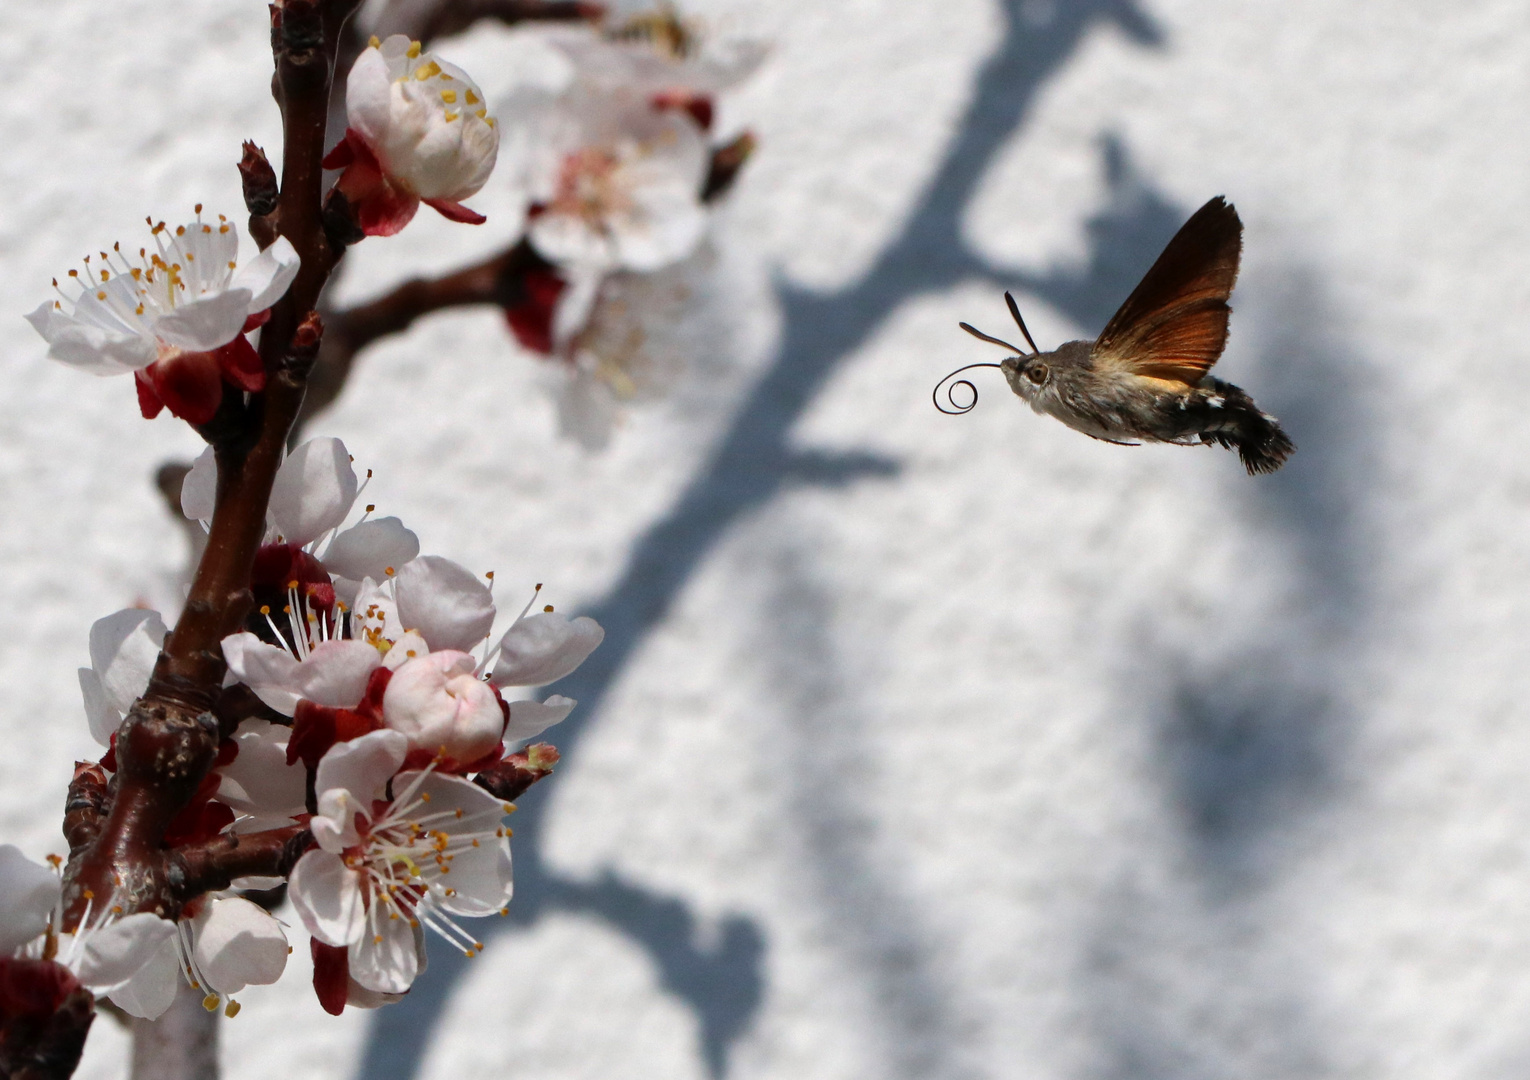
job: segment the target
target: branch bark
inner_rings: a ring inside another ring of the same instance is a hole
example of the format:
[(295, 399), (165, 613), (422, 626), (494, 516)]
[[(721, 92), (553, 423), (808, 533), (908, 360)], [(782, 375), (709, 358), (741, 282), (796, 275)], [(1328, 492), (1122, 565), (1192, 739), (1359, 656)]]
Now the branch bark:
[[(273, 89), (284, 120), (282, 184), (277, 203), (256, 235), (285, 235), (302, 258), (293, 287), (274, 306), (260, 339), (267, 388), (246, 403), (242, 394), (227, 392), (218, 414), (200, 431), (214, 448), (220, 470), (210, 532), (180, 619), (166, 641), (148, 689), (119, 728), (116, 749), (118, 770), (103, 818), (90, 785), (71, 787), (70, 839), (83, 841), (73, 852), (65, 878), (66, 921), (73, 923), (89, 898), (118, 906), (126, 913), (149, 911), (174, 919), (188, 894), (185, 857), (163, 850), (166, 825), (186, 805), (213, 764), (222, 733), (216, 709), (225, 668), (220, 641), (240, 627), (251, 602), (249, 582), (255, 554), (263, 537), (268, 500), (289, 431), (301, 407), (307, 375), (317, 353), (321, 329), (314, 311), (321, 291), (340, 255), (324, 233), (321, 202), (322, 160), (335, 54), (343, 27), (360, 0), (280, 0), (272, 9), (272, 36), (276, 70)], [(240, 862), (227, 852), (221, 861), (203, 857), (201, 880), (219, 880), (219, 867)], [(188, 1074), (165, 1072), (164, 1080)]]

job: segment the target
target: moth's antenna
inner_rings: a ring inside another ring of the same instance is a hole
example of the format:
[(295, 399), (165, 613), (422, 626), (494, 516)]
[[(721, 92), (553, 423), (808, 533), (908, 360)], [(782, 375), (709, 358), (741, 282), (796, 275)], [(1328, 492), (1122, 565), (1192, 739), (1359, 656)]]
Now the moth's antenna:
[(1022, 350), (1010, 343), (982, 332), (965, 322), (960, 322), (959, 326), (973, 336), (988, 343), (999, 345), (1019, 355), (1023, 355)]
[[(945, 395), (950, 407), (943, 405), (940, 400), (940, 389), (961, 372), (974, 368), (983, 367), (1002, 368), (1001, 364), (984, 362), (966, 365), (957, 369), (946, 376), (938, 383), (932, 392), (932, 400), (937, 410), (946, 415), (960, 415), (971, 411), (976, 405), (978, 398), (978, 391), (972, 382), (966, 379), (962, 379), (950, 384)], [(954, 393), (957, 388), (964, 386), (972, 393), (972, 399), (965, 405), (958, 404), (955, 400)]]
[(1015, 321), (1021, 330), (1033, 353), (1039, 353), (1040, 351), (1026, 327), (1016, 302), (1010, 292), (1006, 291), (1005, 298), (1010, 311)]

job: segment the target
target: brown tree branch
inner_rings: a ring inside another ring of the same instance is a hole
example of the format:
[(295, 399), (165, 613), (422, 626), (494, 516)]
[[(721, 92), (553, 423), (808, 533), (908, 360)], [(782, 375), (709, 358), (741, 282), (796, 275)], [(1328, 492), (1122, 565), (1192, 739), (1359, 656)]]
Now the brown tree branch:
[(522, 280), (528, 271), (553, 268), (523, 240), (484, 261), (436, 279), (410, 279), (374, 301), (329, 314), (325, 336), (309, 385), (309, 392), (294, 431), (300, 431), (310, 418), (328, 407), (339, 396), (352, 371), (357, 355), (375, 340), (407, 330), (419, 317), (454, 307), (488, 304), (503, 306), (516, 303), (521, 298)]
[(563, 22), (598, 21), (605, 16), (604, 4), (563, 0), (438, 0), (434, 2), (415, 0), (395, 0), (380, 14), (375, 30), (380, 36), (402, 33), (427, 45), (434, 39), (462, 32), (481, 20), (493, 20), (509, 25), (532, 21), (559, 21)]
[(282, 183), (276, 206), (267, 218), (297, 251), (302, 263), (290, 290), (274, 305), (260, 340), (267, 387), (246, 405), (241, 394), (225, 393), (223, 406), (202, 433), (214, 447), (219, 472), (213, 520), (182, 614), (166, 641), (145, 697), (135, 704), (118, 732), (116, 790), (96, 836), (72, 856), (65, 881), (65, 903), (74, 919), (90, 897), (112, 902), (127, 912), (148, 911), (174, 918), (186, 894), (172, 887), (163, 839), (169, 822), (189, 801), (213, 763), (222, 731), (213, 709), (225, 670), (220, 641), (241, 626), (251, 601), (249, 582), (255, 554), (264, 534), (267, 504), (289, 431), (301, 406), (307, 373), (317, 352), (321, 328), (314, 313), (320, 292), (341, 253), (332, 247), (324, 231), (321, 201), (322, 160), (335, 54), (343, 26), (360, 0), (282, 0), (271, 8), (276, 71), (273, 88), (284, 122)]
[[(523, 299), (523, 281), (528, 272), (556, 270), (523, 238), (509, 248), (477, 264), (433, 279), (417, 278), (405, 282), (379, 298), (348, 309), (328, 313), (326, 334), (293, 435), (338, 398), (351, 374), (359, 353), (378, 339), (405, 331), (424, 315), (456, 307), (490, 304), (503, 308), (513, 306)], [(701, 192), (702, 202), (715, 203), (731, 190), (758, 143), (753, 134), (746, 132), (715, 149)]]
[(248, 834), (223, 834), (203, 843), (184, 846), (171, 854), (169, 878), (173, 889), (181, 901), (189, 900), (204, 893), (228, 888), (234, 879), (251, 876), (286, 877), (302, 854), (312, 845), (312, 834), (304, 824)]

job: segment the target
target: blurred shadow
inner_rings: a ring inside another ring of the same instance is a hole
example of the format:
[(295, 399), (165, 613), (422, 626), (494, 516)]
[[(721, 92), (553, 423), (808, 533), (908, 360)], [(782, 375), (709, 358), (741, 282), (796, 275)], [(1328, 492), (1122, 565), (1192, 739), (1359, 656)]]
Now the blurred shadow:
[[(1254, 325), (1260, 338), (1257, 398), (1281, 418), (1301, 450), (1281, 472), (1251, 483), (1240, 477), (1226, 504), (1259, 543), (1258, 560), (1284, 570), (1288, 594), (1259, 607), (1256, 624), (1208, 627), (1206, 648), (1170, 654), (1153, 648), (1126, 662), (1135, 669), (1122, 681), (1136, 687), (1150, 684), (1142, 672), (1166, 673), (1154, 730), (1160, 772), (1195, 874), (1152, 896), (1126, 886), (1106, 900), (1083, 984), (1110, 1063), (1100, 1073), (1114, 1080), (1242, 1074), (1319, 1076), (1333, 1071), (1302, 974), (1271, 954), (1253, 929), (1268, 918), (1258, 906), (1283, 871), (1304, 827), (1341, 797), (1337, 774), (1354, 732), (1344, 690), (1375, 615), (1365, 571), (1376, 551), (1365, 521), (1375, 480), (1371, 415), (1363, 372), (1330, 318), (1322, 285), (1300, 269), (1260, 288), (1274, 303)], [(1162, 975), (1151, 971), (1168, 950), (1189, 949), (1209, 959), (1198, 971), (1193, 1032), (1185, 1019), (1163, 1016)], [(1123, 711), (1141, 710), (1139, 694), (1122, 702)]]
[[(960, 216), (992, 159), (1022, 124), (1045, 83), (1066, 65), (1088, 30), (1110, 22), (1143, 46), (1160, 44), (1160, 33), (1134, 0), (1003, 0), (1005, 32), (975, 81), (974, 94), (944, 158), (907, 221), (864, 278), (839, 292), (814, 293), (782, 280), (777, 285), (785, 328), (777, 355), (737, 413), (736, 420), (670, 511), (635, 542), (626, 570), (604, 599), (587, 611), (607, 628), (603, 646), (558, 690), (581, 701), (579, 710), (559, 728), (558, 743), (568, 764), (582, 734), (598, 719), (600, 704), (646, 636), (667, 616), (673, 598), (731, 525), (791, 485), (819, 483), (835, 486), (896, 475), (899, 463), (876, 454), (792, 450), (789, 431), (838, 366), (910, 297), (995, 273), (961, 241)], [(764, 998), (764, 930), (742, 916), (730, 922), (717, 951), (702, 950), (694, 939), (695, 919), (681, 899), (659, 896), (610, 872), (592, 884), (566, 879), (543, 861), (542, 795), (533, 788), (516, 819), (516, 896), (510, 917), (483, 928), (489, 934), (534, 922), (544, 910), (581, 911), (598, 916), (647, 949), (665, 987), (697, 1016), (704, 1058), (714, 1078), (726, 1073), (728, 1048), (745, 1032)], [(404, 1002), (376, 1016), (357, 1076), (372, 1080), (407, 1080), (418, 1075), (425, 1046), (467, 964), (452, 955), (432, 963)], [(826, 880), (860, 872), (853, 851), (830, 824), (818, 830), (815, 872)], [(1096, 266), (1109, 266), (1110, 255), (1097, 250), (1082, 278), (1057, 281), (1058, 303), (1095, 304), (1108, 288), (1088, 277)], [(867, 901), (856, 912), (869, 938), (887, 937), (898, 905)], [(1138, 219), (1157, 203), (1104, 222), (1091, 238), (1105, 244), (1153, 224)], [(886, 1018), (889, 1038), (926, 1037), (919, 1032), (899, 1032), (896, 1007)], [(896, 959), (885, 978), (911, 978), (908, 965)], [(1046, 282), (1027, 286), (1051, 297)], [(867, 957), (874, 968), (892, 958)]]

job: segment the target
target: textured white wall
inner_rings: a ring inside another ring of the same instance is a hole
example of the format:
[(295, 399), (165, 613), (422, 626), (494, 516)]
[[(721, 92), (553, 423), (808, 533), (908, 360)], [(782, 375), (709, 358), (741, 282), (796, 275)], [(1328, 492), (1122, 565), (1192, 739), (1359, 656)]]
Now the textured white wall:
[[(370, 497), (417, 528), (428, 549), (498, 573), (508, 597), (540, 579), (560, 607), (601, 610), (611, 652), (568, 690), (600, 705), (568, 730), (569, 761), (516, 822), (525, 891), (483, 958), (435, 967), (406, 1007), (330, 1020), (314, 1004), (301, 960), (224, 1027), (231, 1077), (705, 1077), (707, 1045), (733, 1078), (1500, 1077), (1530, 1062), (1530, 814), (1526, 572), (1530, 569), (1526, 319), (1530, 291), (1530, 28), (1519, 3), (1404, 0), (946, 0), (715, 0), (692, 9), (777, 43), (771, 61), (722, 118), (757, 129), (763, 146), (718, 223), (716, 266), (698, 314), (696, 375), (674, 401), (634, 413), (608, 454), (592, 458), (560, 441), (538, 374), (487, 312), (437, 317), (370, 354), (344, 400), (312, 430), (341, 436), (378, 475)], [(128, 380), (95, 380), (52, 365), (21, 318), (77, 256), (200, 202), (234, 216), (239, 139), (278, 144), (262, 3), (122, 3), (0, 6), (14, 84), (0, 99), (0, 349), (7, 390), (0, 397), (0, 731), (0, 833), (37, 856), (63, 846), (56, 830), (71, 758), (91, 752), (74, 681), (91, 619), (139, 598), (170, 604), (184, 551), (148, 479), (158, 462), (197, 449), (177, 422), (139, 420)], [(1278, 477), (1251, 480), (1224, 451), (1107, 447), (1028, 414), (994, 381), (969, 417), (937, 416), (928, 389), (951, 366), (992, 356), (954, 328), (960, 318), (1003, 332), (1002, 288), (1015, 287), (1040, 342), (1094, 333), (1186, 214), (1217, 192), (1235, 200), (1249, 229), (1224, 373), (1284, 418), (1301, 451)], [(342, 286), (353, 298), (504, 242), (492, 223), (476, 232), (422, 218), (400, 242), (363, 244)], [(492, 87), (507, 78), (508, 34), (486, 30), (443, 49)], [(82, 1076), (120, 1076), (123, 1040), (101, 1019)]]

